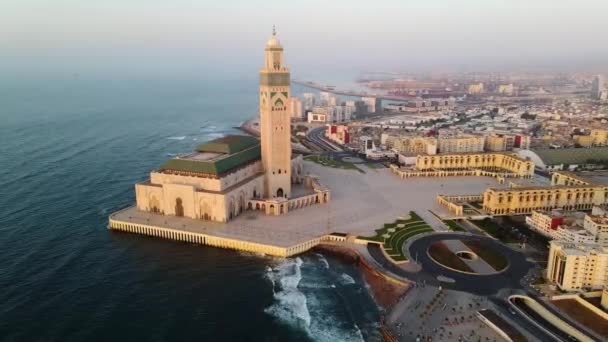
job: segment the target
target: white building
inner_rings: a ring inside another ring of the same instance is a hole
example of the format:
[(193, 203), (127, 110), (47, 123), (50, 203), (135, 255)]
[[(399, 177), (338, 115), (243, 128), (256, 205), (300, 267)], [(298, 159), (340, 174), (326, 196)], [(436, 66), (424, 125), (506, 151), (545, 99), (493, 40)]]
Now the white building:
[(559, 211), (544, 212), (538, 211), (534, 211), (531, 215), (526, 217), (526, 222), (531, 229), (549, 238), (553, 239), (557, 239), (557, 230), (559, 226), (563, 224), (564, 220), (563, 214)]
[(365, 104), (367, 108), (367, 112), (373, 114), (375, 114), (381, 112), (382, 108), (381, 107), (381, 100), (377, 98), (373, 97), (362, 97), (361, 99)]
[(586, 230), (582, 227), (578, 225), (574, 224), (575, 225), (559, 225), (556, 231), (555, 239), (561, 241), (577, 244), (590, 244), (595, 243), (595, 236)]
[(316, 100), (315, 94), (311, 93), (305, 93), (302, 95), (303, 99), (303, 107), (304, 111), (306, 111), (313, 110), (311, 109), (315, 106)]
[(608, 215), (586, 215), (584, 221), (584, 227), (587, 231), (593, 235), (595, 240), (600, 246), (608, 248)]

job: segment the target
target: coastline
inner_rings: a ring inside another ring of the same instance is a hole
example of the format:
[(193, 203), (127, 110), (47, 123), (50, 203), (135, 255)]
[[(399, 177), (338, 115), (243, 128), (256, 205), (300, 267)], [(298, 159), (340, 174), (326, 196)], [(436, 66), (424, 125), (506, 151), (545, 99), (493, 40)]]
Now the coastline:
[(255, 117), (242, 122), (240, 126), (236, 127), (235, 128), (239, 129), (248, 134), (256, 137), (260, 137), (260, 133), (258, 128), (256, 130), (255, 125), (258, 121), (259, 120)]
[(390, 279), (385, 275), (376, 270), (373, 266), (369, 264), (360, 256), (358, 252), (349, 247), (326, 244), (315, 246), (312, 250), (319, 253), (333, 256), (342, 260), (345, 262), (355, 264), (361, 273), (369, 291), (376, 304), (380, 307), (383, 313), (379, 322), (379, 330), (383, 341), (396, 341), (395, 337), (385, 325), (384, 320), (385, 313), (395, 304), (409, 292), (411, 285), (402, 282), (395, 279)]
[(372, 266), (367, 263), (356, 251), (350, 248), (341, 246), (323, 244), (313, 248), (314, 251), (333, 256), (341, 259), (346, 262), (352, 263), (357, 265), (370, 289), (372, 296), (378, 305), (385, 310), (395, 303), (409, 290), (411, 286), (404, 284), (400, 284), (395, 281), (388, 280), (386, 276), (379, 272)]

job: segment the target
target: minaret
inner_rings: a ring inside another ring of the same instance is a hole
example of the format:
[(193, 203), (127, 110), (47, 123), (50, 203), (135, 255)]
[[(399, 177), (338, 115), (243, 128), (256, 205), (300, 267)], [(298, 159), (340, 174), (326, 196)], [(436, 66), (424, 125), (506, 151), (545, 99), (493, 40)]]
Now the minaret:
[(265, 196), (269, 198), (278, 197), (289, 197), (291, 193), (291, 148), (290, 115), (287, 107), (290, 94), (290, 72), (283, 64), (283, 48), (276, 36), (276, 32), (273, 25), (273, 32), (265, 47), (265, 65), (260, 71), (260, 121), (262, 161), (265, 177)]

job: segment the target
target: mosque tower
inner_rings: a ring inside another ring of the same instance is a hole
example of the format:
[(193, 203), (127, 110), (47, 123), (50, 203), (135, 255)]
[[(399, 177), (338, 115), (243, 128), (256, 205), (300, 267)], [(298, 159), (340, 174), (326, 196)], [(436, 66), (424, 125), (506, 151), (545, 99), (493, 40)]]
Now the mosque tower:
[(278, 197), (288, 198), (291, 194), (291, 137), (290, 126), (291, 120), (288, 108), (288, 100), (290, 96), (290, 73), (283, 63), (283, 48), (276, 36), (274, 26), (272, 36), (268, 41), (265, 48), (265, 65), (260, 71), (260, 124), (262, 161), (265, 177), (265, 196), (269, 198)]

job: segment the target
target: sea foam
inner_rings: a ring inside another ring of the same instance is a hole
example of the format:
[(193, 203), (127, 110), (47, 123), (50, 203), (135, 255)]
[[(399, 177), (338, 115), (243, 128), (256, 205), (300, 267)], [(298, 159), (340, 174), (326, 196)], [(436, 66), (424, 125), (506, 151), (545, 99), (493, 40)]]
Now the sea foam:
[(285, 322), (308, 330), (311, 320), (310, 314), (308, 310), (306, 296), (297, 288), (302, 278), (301, 269), (302, 261), (299, 257), (295, 259), (286, 259), (271, 271), (267, 271), (267, 276), (273, 284), (273, 290), (275, 302), (265, 310), (265, 312)]

